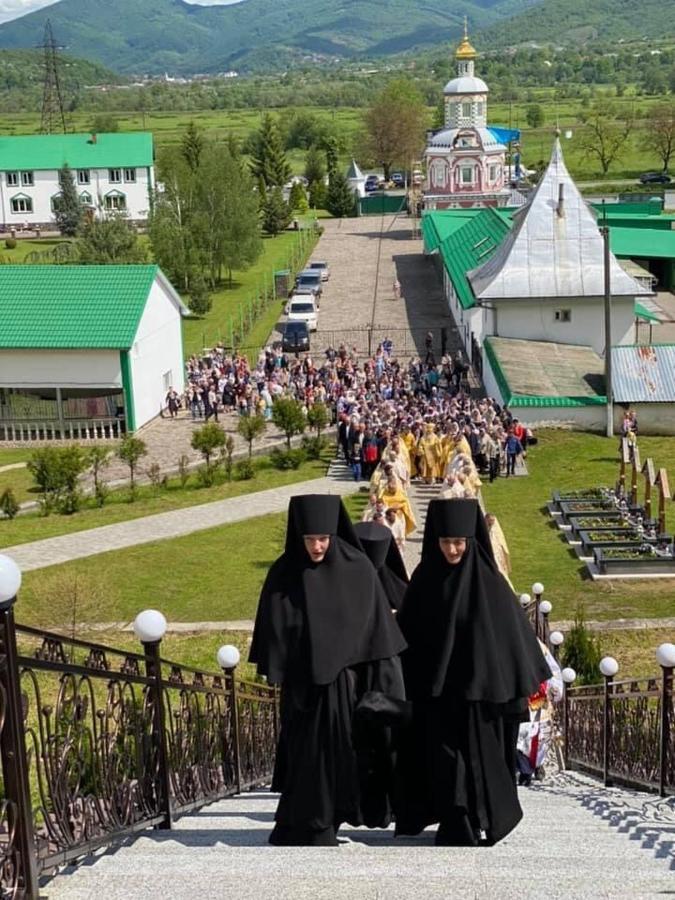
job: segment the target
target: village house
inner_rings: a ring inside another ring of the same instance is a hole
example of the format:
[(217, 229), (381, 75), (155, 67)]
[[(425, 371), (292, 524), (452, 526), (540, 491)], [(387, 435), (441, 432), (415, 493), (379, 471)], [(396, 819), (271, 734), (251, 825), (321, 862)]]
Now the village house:
[(143, 223), (147, 221), (151, 195), (155, 187), (153, 139), (149, 132), (128, 133), (21, 135), (0, 137), (0, 227), (6, 231), (30, 229), (53, 229), (55, 225), (55, 210), (60, 198), (59, 171), (67, 164), (71, 170), (81, 204), (90, 216), (94, 217), (117, 212), (125, 215), (132, 222)]

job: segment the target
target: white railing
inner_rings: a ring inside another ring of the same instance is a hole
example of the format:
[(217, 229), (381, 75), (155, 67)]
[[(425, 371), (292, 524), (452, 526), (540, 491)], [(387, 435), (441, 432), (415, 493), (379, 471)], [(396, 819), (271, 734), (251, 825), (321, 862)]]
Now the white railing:
[(29, 441), (56, 440), (112, 440), (121, 438), (124, 433), (124, 422), (117, 418), (92, 418), (94, 419), (38, 420), (0, 420), (0, 441), (18, 442)]

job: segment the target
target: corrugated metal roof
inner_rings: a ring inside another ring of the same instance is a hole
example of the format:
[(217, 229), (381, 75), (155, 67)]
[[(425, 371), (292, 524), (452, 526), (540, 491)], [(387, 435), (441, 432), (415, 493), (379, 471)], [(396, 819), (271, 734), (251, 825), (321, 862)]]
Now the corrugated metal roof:
[(675, 231), (650, 228), (612, 227), (610, 223), (610, 245), (614, 254), (622, 257), (675, 259)]
[(148, 167), (153, 165), (153, 138), (151, 133), (145, 132), (97, 134), (94, 142), (91, 134), (68, 134), (4, 136), (0, 137), (0, 170), (53, 170), (62, 168), (66, 162), (73, 169), (132, 167)]
[(0, 269), (0, 348), (8, 349), (29, 348), (81, 348), (129, 349), (132, 345), (153, 281), (157, 276), (164, 277), (156, 265), (104, 265), (78, 266), (2, 265)]
[(620, 346), (612, 348), (612, 383), (614, 399), (620, 403), (655, 402), (675, 402), (675, 344), (656, 344), (654, 345)]
[[(497, 252), (489, 261), (468, 275), (476, 298), (482, 300), (559, 298), (564, 297), (602, 297), (604, 292), (604, 258), (603, 241), (594, 216), (581, 196), (565, 166), (560, 143), (556, 140), (550, 163), (526, 206), (522, 207), (514, 217), (514, 227)], [(610, 261), (611, 292), (615, 296), (637, 296), (644, 293), (644, 289), (621, 269), (613, 254)], [(559, 192), (562, 185), (565, 215), (558, 215)]]
[(465, 226), (467, 222), (475, 218), (481, 213), (483, 209), (475, 208), (474, 209), (456, 210), (430, 211), (423, 213), (421, 224), (426, 253), (431, 253), (438, 249), (439, 245), (449, 236)]

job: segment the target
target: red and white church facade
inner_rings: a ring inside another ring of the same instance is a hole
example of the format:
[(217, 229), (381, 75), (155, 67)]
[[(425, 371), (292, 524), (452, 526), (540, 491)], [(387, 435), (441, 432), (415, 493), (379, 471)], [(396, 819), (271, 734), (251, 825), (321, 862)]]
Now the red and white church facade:
[(486, 83), (474, 74), (476, 52), (469, 41), (465, 28), (465, 35), (456, 52), (458, 75), (444, 87), (444, 126), (430, 136), (424, 155), (426, 164), (426, 179), (424, 189), (424, 209), (466, 208), (507, 205), (512, 194), (507, 178), (506, 158), (507, 148), (487, 125), (487, 100), (489, 89)]

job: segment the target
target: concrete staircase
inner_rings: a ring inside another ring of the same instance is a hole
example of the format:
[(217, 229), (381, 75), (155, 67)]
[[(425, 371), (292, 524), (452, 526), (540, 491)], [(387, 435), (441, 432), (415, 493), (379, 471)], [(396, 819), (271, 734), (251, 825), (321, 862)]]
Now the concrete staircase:
[(568, 772), (528, 789), (519, 789), (526, 817), (515, 831), (494, 848), (434, 848), (432, 829), (416, 838), (393, 839), (393, 831), (342, 828), (340, 848), (273, 848), (266, 844), (278, 798), (262, 790), (211, 805), (178, 821), (173, 832), (151, 832), (86, 862), (72, 872), (66, 871), (45, 885), (44, 896), (54, 900), (167, 900), (226, 898), (237, 900), (435, 900), (442, 898), (545, 898), (549, 900), (577, 898), (650, 898), (674, 892), (675, 802), (615, 789), (605, 790), (596, 781)]

